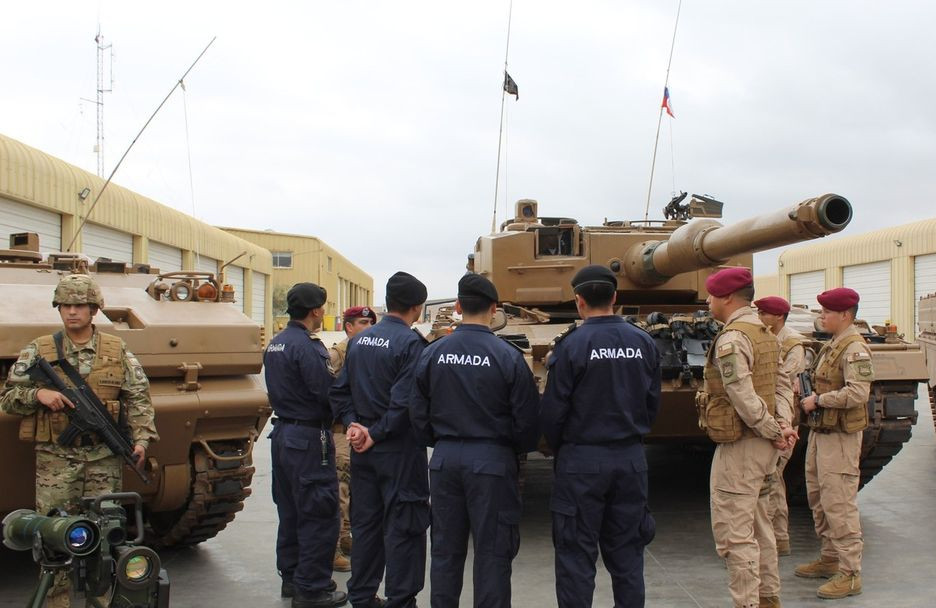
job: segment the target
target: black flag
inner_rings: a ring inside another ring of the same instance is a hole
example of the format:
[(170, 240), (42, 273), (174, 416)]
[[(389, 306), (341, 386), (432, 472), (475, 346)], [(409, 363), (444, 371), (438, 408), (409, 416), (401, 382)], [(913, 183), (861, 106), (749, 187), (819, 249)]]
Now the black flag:
[(515, 97), (517, 101), (519, 98), (518, 86), (509, 74), (509, 73), (505, 71), (505, 77), (503, 87), (504, 91), (508, 94), (516, 96)]

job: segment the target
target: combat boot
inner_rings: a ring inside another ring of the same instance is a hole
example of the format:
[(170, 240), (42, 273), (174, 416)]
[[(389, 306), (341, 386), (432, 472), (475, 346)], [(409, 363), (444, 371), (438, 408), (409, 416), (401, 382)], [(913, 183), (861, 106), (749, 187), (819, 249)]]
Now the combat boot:
[[(295, 589), (292, 578), (284, 578), (281, 587), (281, 598), (292, 598), (295, 593)], [(329, 584), (326, 590), (329, 591), (333, 591), (337, 590), (337, 582), (332, 579)]]
[(352, 551), (352, 538), (350, 534), (348, 534), (341, 537), (339, 541), (339, 548), (342, 553), (346, 556), (350, 556)]
[(778, 556), (787, 556), (791, 554), (791, 546), (790, 542), (787, 538), (786, 540), (776, 540), (777, 550)]
[(777, 596), (766, 596), (768, 597), (761, 596), (759, 599), (759, 608), (782, 608), (780, 598)]
[(860, 573), (848, 574), (839, 571), (835, 576), (817, 589), (817, 597), (825, 599), (840, 599), (854, 595), (858, 595), (862, 593), (862, 583)]
[(336, 551), (334, 558), (333, 565), (333, 571), (340, 572), (350, 572), (352, 568), (351, 567), (351, 560), (339, 551)]
[(378, 596), (374, 596), (369, 602), (365, 604), (361, 604), (352, 606), (352, 608), (384, 608), (386, 605), (386, 600), (381, 598)]
[(347, 601), (347, 593), (336, 591), (324, 591), (310, 594), (297, 588), (291, 602), (291, 608), (332, 608), (346, 605)]
[(838, 560), (828, 560), (820, 556), (820, 558), (809, 563), (797, 566), (795, 570), (795, 575), (800, 577), (809, 578), (828, 578), (833, 576), (839, 571), (838, 567), (839, 565)]

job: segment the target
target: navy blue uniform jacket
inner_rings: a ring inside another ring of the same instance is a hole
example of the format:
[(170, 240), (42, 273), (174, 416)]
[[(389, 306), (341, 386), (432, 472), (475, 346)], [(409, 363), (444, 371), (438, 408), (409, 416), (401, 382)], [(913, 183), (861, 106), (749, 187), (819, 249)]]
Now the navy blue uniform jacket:
[(311, 338), (307, 329), (301, 322), (291, 320), (283, 331), (276, 335), (265, 350), (263, 358), (266, 384), (271, 404), (276, 415), (285, 418), (320, 423), (327, 427), (331, 425), (332, 415), (328, 395), (333, 379), (328, 367), (329, 353), (320, 340)]
[(615, 315), (590, 318), (559, 341), (549, 359), (547, 383), (542, 402), (542, 431), (549, 445), (555, 452), (564, 443), (583, 445), (606, 445), (638, 441), (649, 432), (658, 412), (660, 401), (661, 381), (658, 351), (652, 339), (647, 333)]
[(469, 324), (459, 326), (453, 333), (430, 344), (421, 355), (417, 365), (410, 407), (411, 419), (419, 441), (424, 445), (433, 445), (437, 439), (471, 440), (486, 440), (508, 446), (520, 454), (535, 449), (539, 436), (538, 422), (539, 398), (534, 379), (521, 351), (496, 336), (486, 326)]
[(426, 346), (426, 340), (399, 318), (387, 315), (377, 324), (363, 331), (349, 341), (345, 363), (329, 394), (334, 415), (347, 426), (357, 421), (368, 428), (370, 436), (376, 444), (387, 440), (412, 436), (408, 407), (413, 371), (420, 354)]

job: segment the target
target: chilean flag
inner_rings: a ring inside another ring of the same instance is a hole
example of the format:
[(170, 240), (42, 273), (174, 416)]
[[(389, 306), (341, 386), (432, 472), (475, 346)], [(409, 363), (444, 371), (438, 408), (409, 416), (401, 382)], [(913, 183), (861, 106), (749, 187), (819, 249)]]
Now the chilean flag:
[(670, 103), (670, 96), (669, 92), (668, 87), (664, 87), (664, 94), (662, 103), (661, 107), (665, 109), (668, 115), (675, 118)]

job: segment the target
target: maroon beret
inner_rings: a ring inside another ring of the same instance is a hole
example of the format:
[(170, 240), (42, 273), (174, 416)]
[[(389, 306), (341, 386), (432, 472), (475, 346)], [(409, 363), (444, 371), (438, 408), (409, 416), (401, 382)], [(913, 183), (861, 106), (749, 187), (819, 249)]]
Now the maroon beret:
[(859, 303), (860, 297), (856, 291), (849, 288), (842, 287), (826, 291), (816, 297), (818, 301), (825, 309), (840, 312), (847, 311), (855, 306)]
[(790, 304), (783, 298), (776, 296), (769, 296), (756, 300), (753, 304), (761, 311), (775, 315), (783, 315), (789, 313), (790, 309)]
[(741, 267), (734, 267), (721, 270), (709, 276), (706, 280), (706, 289), (712, 295), (718, 297), (725, 297), (739, 290), (753, 285), (753, 277), (749, 269)]
[(345, 322), (358, 318), (370, 317), (375, 323), (377, 321), (375, 312), (371, 308), (364, 306), (357, 306), (346, 309), (342, 315)]

